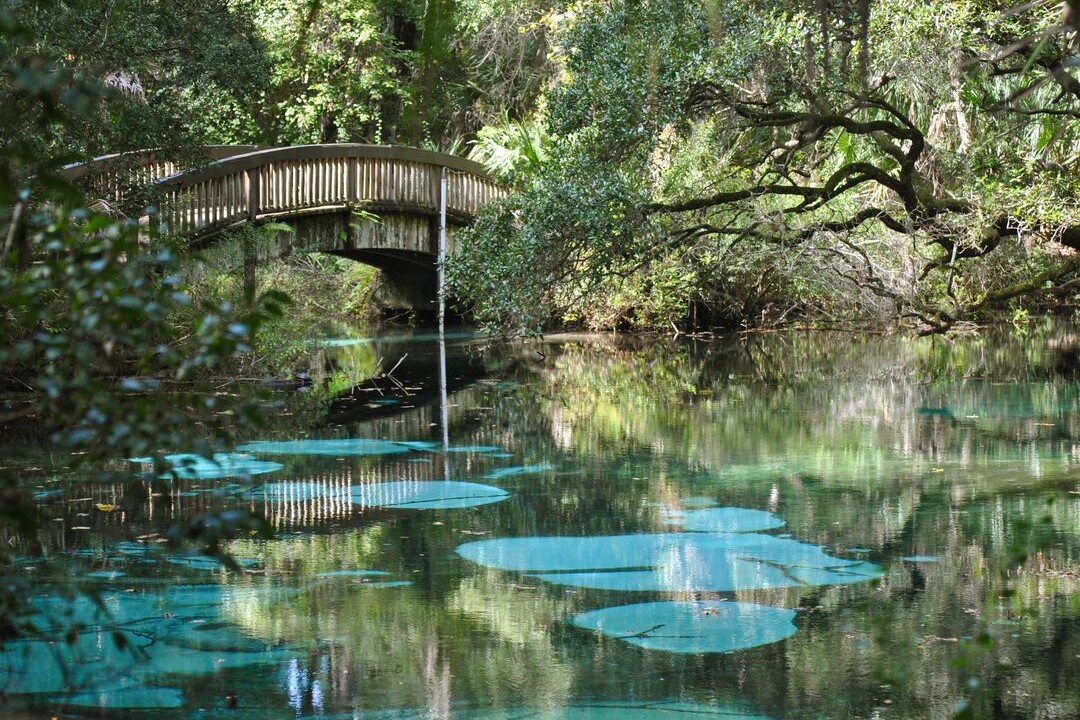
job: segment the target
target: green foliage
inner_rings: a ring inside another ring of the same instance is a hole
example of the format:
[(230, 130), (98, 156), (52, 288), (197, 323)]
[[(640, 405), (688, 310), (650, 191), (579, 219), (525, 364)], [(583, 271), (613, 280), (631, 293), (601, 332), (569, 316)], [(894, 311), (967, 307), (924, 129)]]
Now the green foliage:
[(551, 142), (543, 127), (535, 122), (528, 123), (511, 121), (504, 113), (499, 124), (487, 125), (480, 129), (469, 153), (469, 158), (484, 164), (492, 175), (505, 182), (511, 182), (516, 178), (525, 177), (530, 172), (538, 171), (549, 156)]
[(632, 210), (638, 193), (632, 180), (613, 168), (592, 165), (579, 156), (555, 148), (552, 154), (559, 159), (546, 164), (526, 188), (484, 209), (473, 226), (459, 236), (459, 252), (448, 259), (447, 274), (450, 296), (481, 301), (468, 307), (478, 321), (517, 331), (536, 332), (567, 311), (580, 311), (610, 287), (609, 276), (632, 273), (637, 266), (634, 243), (647, 242), (647, 226)]
[[(321, 362), (311, 339), (324, 335), (334, 327), (360, 325), (371, 321), (376, 315), (375, 292), (378, 272), (373, 268), (348, 259), (317, 253), (277, 258), (275, 233), (290, 230), (279, 222), (256, 226), (246, 226), (230, 232), (230, 237), (185, 263), (183, 273), (188, 282), (188, 293), (201, 305), (243, 307), (245, 294), (244, 252), (250, 252), (256, 259), (255, 294), (280, 293), (291, 299), (288, 311), (267, 320), (252, 343), (230, 360), (227, 366), (233, 375), (250, 378), (291, 378), (298, 372), (311, 373)], [(202, 314), (195, 303), (183, 311), (179, 326), (194, 325)]]
[(467, 65), (469, 89), (475, 94), (470, 112), (483, 122), (501, 126), (504, 115), (517, 120), (527, 120), (544, 100), (543, 94), (558, 72), (560, 51), (554, 33), (567, 14), (541, 0), (468, 0), (458, 3), (458, 40), (464, 46), (463, 59)]
[[(940, 332), (961, 319), (986, 319), (1022, 298), (1069, 285), (1077, 269), (1069, 253), (1080, 246), (1080, 217), (1076, 203), (1078, 90), (1060, 17), (1037, 3), (1009, 10), (989, 2), (929, 3), (915, 8), (888, 0), (839, 6), (751, 3), (615, 2), (575, 5), (548, 17), (563, 74), (547, 94), (542, 114), (521, 126), (550, 128), (548, 163), (577, 173), (545, 169), (543, 156), (526, 161), (506, 119), (482, 131), (475, 152), (522, 188), (500, 221), (477, 225), (464, 252), (486, 252), (507, 277), (523, 277), (539, 266), (551, 292), (537, 286), (517, 298), (517, 311), (496, 280), (459, 285), (463, 298), (487, 317), (561, 317), (569, 286), (606, 289), (592, 296), (605, 326), (617, 317), (653, 318), (660, 325), (682, 322), (758, 325), (809, 317), (914, 324)], [(558, 206), (571, 223), (604, 215), (611, 200), (602, 192), (581, 194), (590, 209), (557, 200), (590, 175), (632, 177), (622, 210), (627, 226), (583, 251), (578, 227), (561, 228), (544, 206)], [(694, 278), (679, 291), (694, 303), (672, 303), (667, 318), (654, 313), (669, 277)], [(520, 238), (501, 251), (485, 232)], [(693, 322), (686, 317), (687, 307), (705, 311)], [(484, 259), (457, 261), (479, 269)], [(571, 319), (584, 321), (579, 307)]]
[(302, 143), (329, 142), (356, 142), (449, 145), (462, 132), (455, 119), (468, 105), (471, 97), (457, 36), (457, 2), (442, 0), (418, 4), (387, 0), (318, 0), (304, 4), (290, 0), (246, 0), (246, 5), (257, 19), (270, 52), (272, 77), (260, 120), (277, 142)]
[(4, 330), (0, 338), (0, 363), (8, 383), (19, 377), (34, 391), (27, 406), (17, 412), (37, 417), (54, 430), (53, 440), (61, 446), (89, 454), (90, 459), (144, 455), (164, 445), (175, 445), (180, 438), (162, 436), (191, 424), (190, 412), (204, 421), (220, 409), (214, 396), (192, 396), (189, 404), (163, 405), (148, 394), (168, 383), (188, 380), (249, 347), (256, 330), (268, 317), (280, 315), (283, 295), (267, 295), (259, 306), (235, 316), (228, 307), (203, 307), (185, 342), (172, 341), (171, 315), (190, 301), (180, 287), (175, 257), (166, 249), (153, 250), (139, 243), (138, 228), (83, 211), (48, 208), (32, 214), (28, 220), (7, 230), (27, 234), (27, 248), (35, 261), (22, 268), (19, 252), (12, 253), (0, 273), (0, 289), (6, 300)]
[(682, 97), (674, 91), (695, 79), (704, 71), (703, 61), (707, 45), (707, 29), (703, 15), (690, 3), (649, 2), (637, 3), (590, 3), (568, 24), (562, 41), (567, 49), (566, 71), (570, 81), (558, 85), (550, 92), (548, 121), (554, 135), (575, 137), (579, 143), (574, 149), (592, 152), (605, 161), (617, 162), (662, 132), (668, 124), (682, 119)]
[(128, 0), (103, 5), (79, 1), (71, 3), (37, 3), (18, 0), (3, 7), (11, 32), (5, 32), (1, 55), (13, 68), (0, 89), (5, 98), (5, 111), (0, 119), (0, 135), (5, 145), (17, 142), (40, 153), (53, 153), (65, 158), (79, 158), (141, 148), (171, 148), (205, 142), (216, 124), (212, 116), (187, 116), (187, 107), (248, 107), (264, 88), (269, 69), (250, 18), (226, 4), (199, 0)]
[[(274, 291), (239, 309), (223, 305), (201, 305), (192, 325), (178, 336), (174, 322), (179, 310), (193, 306), (179, 277), (179, 259), (167, 239), (154, 238), (147, 227), (89, 210), (86, 199), (58, 173), (57, 154), (88, 149), (112, 132), (132, 131), (126, 142), (142, 142), (137, 129), (115, 114), (118, 98), (92, 73), (116, 60), (103, 40), (114, 32), (134, 43), (125, 50), (162, 48), (146, 25), (112, 26), (130, 11), (158, 29), (181, 29), (162, 21), (171, 11), (192, 8), (172, 5), (158, 18), (152, 5), (93, 9), (77, 5), (51, 6), (8, 4), (0, 9), (0, 105), (6, 109), (0, 122), (12, 131), (0, 136), (0, 353), (0, 427), (31, 426), (48, 435), (53, 451), (63, 453), (63, 466), (101, 467), (100, 463), (183, 448), (203, 450), (211, 443), (224, 441), (236, 426), (259, 419), (254, 403), (201, 389), (193, 382), (214, 372), (250, 346), (263, 323), (282, 314), (285, 296)], [(29, 618), (30, 583), (24, 573), (15, 572), (6, 548), (0, 551), (0, 641), (41, 631)], [(31, 549), (43, 521), (12, 467), (0, 468), (0, 531), (9, 539), (16, 532)], [(234, 532), (267, 529), (261, 519), (209, 513), (182, 534), (183, 540), (214, 556), (222, 556), (220, 539)], [(153, 52), (147, 62), (166, 72), (167, 57)], [(103, 132), (97, 127), (105, 117), (117, 121)]]
[(273, 63), (273, 89), (267, 110), (282, 118), (273, 133), (285, 142), (296, 143), (351, 141), (379, 142), (387, 137), (382, 110), (399, 100), (405, 89), (397, 67), (404, 59), (404, 50), (398, 47), (392, 34), (385, 29), (384, 19), (373, 2), (351, 3), (334, 1), (306, 3), (280, 1), (251, 3), (266, 36)]

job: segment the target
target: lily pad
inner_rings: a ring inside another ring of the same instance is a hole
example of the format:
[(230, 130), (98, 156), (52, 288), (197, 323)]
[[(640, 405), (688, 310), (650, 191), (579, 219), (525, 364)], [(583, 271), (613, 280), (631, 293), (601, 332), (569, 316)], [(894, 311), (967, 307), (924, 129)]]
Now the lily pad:
[[(772, 720), (765, 716), (737, 706), (673, 701), (624, 701), (610, 700), (546, 708), (526, 707), (500, 709), (494, 716), (491, 709), (478, 709), (462, 708), (456, 704), (453, 716), (456, 720), (491, 720), (495, 717), (505, 720), (533, 720), (553, 718), (560, 720), (649, 720), (700, 720), (711, 718), (718, 720)], [(385, 710), (355, 711), (346, 720), (427, 720), (431, 715), (429, 710), (424, 708), (408, 709), (397, 708)]]
[[(175, 555), (167, 558), (168, 562), (173, 564), (182, 565), (190, 568), (204, 570), (216, 570), (223, 567), (222, 563), (216, 558), (203, 555)], [(254, 567), (260, 564), (258, 560), (251, 558), (242, 558), (234, 557), (235, 562), (242, 568)]]
[(445, 450), (446, 452), (453, 453), (464, 453), (487, 454), (499, 452), (502, 452), (503, 448), (494, 446), (484, 445), (473, 445), (469, 446), (451, 446)]
[(647, 649), (681, 653), (722, 653), (773, 643), (793, 635), (796, 631), (794, 610), (742, 602), (699, 602), (659, 601), (599, 609), (575, 616), (569, 621), (575, 626), (595, 631)]
[[(162, 458), (173, 467), (170, 471), (163, 473), (160, 477), (164, 479), (175, 477), (186, 480), (223, 478), (228, 477), (244, 477), (268, 473), (283, 469), (283, 465), (275, 462), (258, 460), (249, 455), (240, 453), (215, 453), (212, 458), (189, 453), (167, 455)], [(130, 459), (131, 462), (145, 463), (153, 462), (153, 458), (139, 457)]]
[(118, 688), (104, 688), (93, 691), (75, 693), (51, 698), (53, 702), (67, 706), (109, 709), (158, 708), (177, 708), (183, 706), (183, 695), (180, 689), (160, 687), (122, 687)]
[(354, 456), (400, 454), (409, 452), (413, 449), (404, 443), (383, 440), (355, 438), (353, 439), (305, 439), (286, 441), (254, 441), (241, 445), (238, 449), (245, 452), (292, 455), (313, 455)]
[(331, 487), (315, 482), (300, 481), (296, 482), (276, 482), (266, 483), (252, 491), (252, 495), (256, 497), (273, 500), (284, 500), (300, 502), (314, 499), (341, 500), (348, 499), (350, 491), (348, 487)]
[(717, 508), (701, 508), (683, 511), (665, 520), (666, 524), (680, 525), (684, 530), (693, 531), (727, 533), (740, 533), (771, 529), (783, 526), (785, 521), (773, 514), (765, 511), (734, 507), (721, 507)]
[(433, 451), (441, 448), (441, 442), (435, 441), (396, 441), (398, 444), (414, 450), (427, 451)]
[(354, 569), (341, 569), (343, 570), (329, 571), (317, 573), (314, 577), (321, 578), (344, 577), (360, 577), (387, 576), (391, 574), (386, 571)]
[(352, 486), (351, 500), (356, 505), (395, 508), (422, 509), (453, 509), (470, 507), (498, 502), (508, 498), (510, 493), (500, 488), (476, 483), (453, 481), (395, 481)]
[(881, 575), (881, 568), (871, 563), (830, 556), (817, 546), (768, 535), (752, 533), (659, 533), (612, 536), (495, 538), (462, 544), (457, 550), (460, 555), (478, 564), (505, 570), (526, 572), (552, 583), (601, 589), (655, 591), (728, 591), (854, 583), (868, 581)]
[(93, 579), (104, 580), (111, 580), (126, 576), (125, 572), (117, 570), (97, 570), (85, 573), (85, 577)]
[(497, 479), (514, 476), (529, 474), (534, 474), (554, 469), (554, 466), (545, 462), (536, 464), (519, 466), (514, 466), (495, 469), (486, 473), (485, 477), (491, 479)]
[(309, 482), (279, 483), (267, 483), (253, 492), (254, 496), (275, 500), (302, 501), (316, 499), (346, 499), (355, 504), (364, 507), (378, 507), (408, 509), (452, 509), (469, 507), (502, 501), (509, 497), (509, 493), (501, 488), (475, 483), (437, 480), (423, 481), (395, 481), (354, 485), (347, 489), (328, 488), (321, 484)]
[(404, 587), (413, 585), (412, 581), (398, 580), (395, 581), (385, 581), (364, 583), (362, 587), (369, 588), (380, 589)]
[[(8, 641), (0, 652), (0, 685), (7, 693), (56, 693), (71, 689), (86, 692), (55, 698), (59, 702), (89, 706), (116, 707), (173, 707), (151, 703), (166, 702), (168, 695), (140, 694), (140, 690), (153, 691), (152, 682), (165, 673), (205, 674), (225, 668), (280, 662), (296, 656), (290, 649), (270, 645), (252, 636), (222, 615), (229, 604), (244, 604), (250, 596), (271, 593), (284, 596), (292, 592), (272, 587), (231, 587), (220, 585), (170, 586), (155, 592), (102, 594), (97, 601), (81, 595), (73, 600), (55, 595), (41, 595), (31, 600), (35, 611), (32, 621), (51, 638)], [(123, 678), (125, 684), (113, 687), (109, 678)], [(85, 629), (69, 636), (70, 627), (81, 626)]]

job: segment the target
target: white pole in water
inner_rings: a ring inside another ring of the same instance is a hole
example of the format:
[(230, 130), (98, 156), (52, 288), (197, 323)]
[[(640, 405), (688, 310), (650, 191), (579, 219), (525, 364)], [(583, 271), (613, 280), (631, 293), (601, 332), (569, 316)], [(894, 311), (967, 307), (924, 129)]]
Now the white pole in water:
[(448, 402), (445, 336), (445, 288), (444, 265), (446, 254), (446, 219), (448, 176), (448, 169), (444, 166), (441, 173), (440, 194), (440, 210), (438, 248), (438, 265), (437, 270), (438, 286), (439, 359), (440, 369), (441, 427), (442, 431), (444, 478), (449, 480), (449, 442), (448, 419)]
[(444, 265), (446, 258), (446, 237), (447, 227), (446, 218), (447, 210), (448, 168), (443, 167), (441, 171), (438, 245), (437, 268), (438, 320), (440, 337), (444, 333), (445, 325), (445, 278)]
[(440, 383), (440, 419), (442, 434), (444, 479), (450, 480), (449, 457), (448, 402), (448, 384), (446, 364), (446, 345), (444, 336), (440, 332), (439, 341)]

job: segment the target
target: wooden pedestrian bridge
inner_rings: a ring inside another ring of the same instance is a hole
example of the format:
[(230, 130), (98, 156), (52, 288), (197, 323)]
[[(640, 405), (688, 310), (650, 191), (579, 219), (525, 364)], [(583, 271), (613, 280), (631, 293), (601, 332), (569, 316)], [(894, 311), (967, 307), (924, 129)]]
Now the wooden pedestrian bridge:
[(245, 245), (240, 261), (249, 266), (268, 259), (309, 252), (327, 252), (369, 264), (385, 272), (384, 306), (430, 311), (435, 297), (435, 276), (444, 194), (447, 254), (455, 252), (454, 229), (470, 224), (481, 206), (502, 195), (505, 190), (487, 174), (482, 165), (465, 159), (416, 148), (354, 144), (330, 144), (266, 148), (251, 146), (215, 146), (203, 148), (197, 161), (186, 163), (162, 156), (158, 151), (138, 151), (102, 157), (67, 169), (68, 176), (108, 207), (139, 218), (150, 232), (163, 230), (183, 236), (194, 247), (205, 247), (230, 236), (229, 231), (247, 224), (283, 223), (288, 226)]

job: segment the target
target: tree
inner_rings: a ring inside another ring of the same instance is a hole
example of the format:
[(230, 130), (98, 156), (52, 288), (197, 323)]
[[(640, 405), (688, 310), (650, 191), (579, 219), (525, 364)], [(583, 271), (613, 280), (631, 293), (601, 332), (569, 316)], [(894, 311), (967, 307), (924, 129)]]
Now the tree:
[[(908, 4), (880, 1), (799, 5), (602, 2), (585, 5), (559, 28), (567, 79), (550, 93), (547, 117), (560, 157), (554, 164), (576, 172), (542, 171), (472, 232), (458, 272), (459, 292), (487, 318), (516, 318), (538, 298), (549, 299), (544, 317), (560, 317), (591, 302), (629, 292), (645, 297), (679, 277), (682, 296), (674, 298), (667, 315), (688, 323), (693, 312), (709, 323), (767, 324), (794, 317), (842, 317), (944, 330), (1045, 290), (1068, 292), (1079, 265), (1074, 255), (1080, 222), (1073, 209), (1077, 95), (1069, 64), (1073, 30), (1045, 3), (1013, 9), (987, 2)], [(539, 297), (531, 287), (513, 297), (488, 295), (483, 282), (469, 279), (484, 256), (494, 276), (525, 267), (551, 269), (542, 276), (559, 284)], [(622, 183), (627, 192), (615, 198), (591, 190), (597, 173)], [(536, 197), (575, 198), (552, 215)], [(599, 221), (617, 214), (624, 229), (615, 236)], [(508, 233), (511, 242), (496, 243), (494, 232)], [(572, 218), (569, 231), (550, 219)]]
[[(7, 14), (18, 22), (18, 48), (12, 48), (14, 25), (5, 37), (6, 53), (17, 51), (24, 62), (22, 72), (37, 73), (35, 83), (49, 70), (57, 72), (53, 80), (57, 90), (72, 77), (92, 92), (86, 95), (68, 94), (65, 101), (82, 103), (63, 123), (47, 124), (35, 116), (42, 108), (7, 91), (5, 99), (22, 105), (10, 105), (0, 120), (0, 135), (6, 143), (19, 142), (68, 162), (128, 150), (151, 148), (174, 150), (205, 144), (212, 135), (229, 140), (255, 140), (247, 110), (265, 89), (269, 71), (263, 46), (254, 29), (251, 17), (225, 3), (191, 0), (164, 3), (157, 0), (114, 0), (104, 3), (8, 3)], [(15, 75), (9, 81), (23, 88), (30, 75)]]
[[(0, 10), (0, 106), (19, 109), (27, 126), (4, 138), (0, 150), (0, 348), (0, 427), (34, 425), (59, 450), (70, 452), (79, 464), (153, 454), (226, 436), (231, 424), (254, 421), (255, 406), (245, 402), (230, 404), (213, 394), (199, 392), (188, 381), (219, 366), (247, 346), (262, 323), (280, 313), (284, 297), (272, 292), (245, 308), (203, 307), (195, 327), (178, 340), (173, 320), (176, 309), (190, 303), (177, 274), (178, 255), (167, 239), (153, 241), (139, 224), (86, 209), (87, 199), (63, 179), (53, 154), (36, 152), (84, 132), (87, 123), (107, 112), (115, 97), (99, 78), (70, 65), (66, 56), (44, 50), (37, 36), (32, 16), (29, 21), (9, 5)], [(29, 619), (29, 579), (14, 568), (6, 548), (0, 551), (0, 641), (42, 631)], [(0, 470), (0, 529), (21, 534), (31, 546), (40, 521), (32, 498), (10, 468)], [(229, 512), (193, 518), (175, 536), (227, 561), (219, 542), (235, 530), (266, 530), (263, 522), (243, 514)], [(153, 394), (163, 386), (177, 391), (166, 404)], [(196, 436), (193, 427), (206, 426), (208, 434)], [(134, 489), (142, 485), (132, 474)]]

